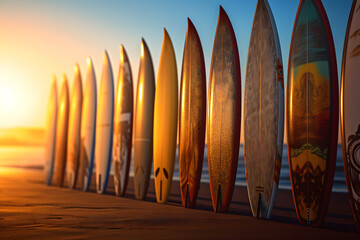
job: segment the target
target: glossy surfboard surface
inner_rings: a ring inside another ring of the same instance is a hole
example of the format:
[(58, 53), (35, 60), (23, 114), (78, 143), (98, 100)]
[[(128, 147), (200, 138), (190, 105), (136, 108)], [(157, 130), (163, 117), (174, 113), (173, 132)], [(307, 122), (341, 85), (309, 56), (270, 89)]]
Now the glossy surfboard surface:
[(177, 68), (174, 50), (171, 40), (165, 29), (164, 30), (164, 34), (157, 78), (157, 84), (155, 96), (154, 117), (154, 130), (153, 128), (154, 138), (153, 148), (154, 152), (154, 166), (155, 186), (156, 198), (158, 203), (163, 203), (167, 202), (168, 196), (171, 186), (173, 175), (175, 157), (177, 130), (178, 96), (178, 91)]
[(109, 57), (107, 52), (105, 50), (104, 55), (102, 73), (100, 81), (100, 86), (97, 105), (96, 133), (95, 149), (96, 183), (96, 188), (98, 193), (104, 193), (106, 189), (111, 165), (112, 147), (113, 133), (114, 99), (114, 92), (113, 73)]
[(360, 118), (359, 99), (360, 83), (359, 79), (360, 53), (360, 40), (359, 36), (360, 32), (360, 1), (354, 0), (352, 6), (348, 22), (347, 30), (345, 38), (344, 47), (342, 67), (341, 92), (341, 125), (343, 154), (344, 168), (349, 195), (350, 202), (357, 228), (360, 232), (360, 157), (359, 153), (360, 145)]
[(208, 106), (208, 121), (207, 125), (208, 129), (207, 141), (208, 147), (208, 159), (210, 186), (213, 208), (217, 212), (226, 212), (230, 204), (234, 187), (237, 169), (240, 135), (241, 113), (241, 88), (240, 63), (238, 49), (234, 32), (230, 21), (227, 15), (220, 5), (219, 17), (214, 42), (211, 63), (209, 83)]
[(336, 158), (338, 134), (338, 83), (336, 59), (332, 35), (329, 23), (321, 1), (315, 0), (302, 0), (300, 2), (294, 26), (290, 49), (287, 94), (287, 130), (289, 167), (295, 208), (300, 223), (315, 226), (321, 226), (326, 214), (332, 188)]
[(133, 83), (130, 62), (124, 47), (121, 44), (120, 49), (120, 63), (115, 100), (114, 118), (113, 141), (113, 152), (114, 174), (114, 182), (115, 192), (117, 196), (125, 196), (129, 173), (131, 157), (132, 145), (133, 110)]
[(142, 39), (141, 48), (141, 54), (137, 88), (135, 113), (134, 124), (134, 167), (134, 183), (135, 199), (145, 200), (148, 189), (153, 159), (153, 132), (154, 110), (155, 86), (155, 78), (153, 64), (150, 52), (144, 39)]
[(64, 73), (60, 93), (58, 103), (57, 123), (56, 136), (55, 162), (54, 163), (54, 172), (52, 178), (52, 185), (62, 187), (63, 185), (66, 165), (67, 147), (68, 126), (69, 104), (69, 94), (68, 83), (66, 75)]
[(81, 120), (82, 102), (83, 98), (82, 81), (80, 70), (78, 64), (76, 64), (74, 70), (74, 79), (71, 92), (70, 105), (69, 117), (68, 130), (67, 155), (67, 169), (66, 173), (67, 177), (67, 183), (69, 188), (75, 188), (78, 174), (79, 167), (80, 149), (80, 138)]
[(261, 218), (270, 218), (278, 186), (281, 166), (283, 142), (284, 116), (284, 85), (281, 50), (277, 30), (273, 16), (267, 0), (258, 0), (253, 23), (249, 47), (247, 65), (245, 86), (244, 121), (244, 152), (248, 195), (253, 216)]
[(58, 101), (57, 94), (57, 87), (56, 78), (57, 77), (53, 76), (49, 96), (47, 108), (46, 119), (46, 129), (45, 140), (46, 146), (44, 159), (45, 159), (44, 167), (45, 179), (45, 183), (50, 186), (54, 167), (55, 151), (56, 142), (57, 110)]
[(87, 191), (90, 185), (93, 170), (94, 158), (95, 141), (96, 119), (97, 97), (96, 80), (95, 73), (92, 61), (89, 57), (87, 60), (87, 70), (84, 90), (83, 95), (83, 99), (81, 119), (81, 131), (80, 129), (81, 141), (80, 158), (79, 169), (78, 184), (82, 190)]
[(197, 197), (199, 189), (203, 163), (206, 117), (206, 85), (205, 66), (202, 46), (197, 31), (189, 18), (188, 23), (183, 56), (181, 80), (179, 128), (179, 160), (180, 182), (182, 205), (185, 207), (194, 207)]

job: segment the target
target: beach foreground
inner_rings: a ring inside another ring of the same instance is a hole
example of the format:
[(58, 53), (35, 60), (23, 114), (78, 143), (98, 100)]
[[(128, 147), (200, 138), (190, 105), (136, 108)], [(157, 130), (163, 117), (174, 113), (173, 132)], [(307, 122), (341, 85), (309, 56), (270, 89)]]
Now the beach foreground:
[(157, 204), (155, 198), (153, 180), (151, 180), (147, 201), (134, 200), (133, 186), (131, 177), (125, 198), (115, 197), (112, 178), (110, 178), (108, 190), (104, 195), (96, 194), (94, 181), (91, 186), (90, 192), (83, 192), (79, 190), (46, 186), (44, 182), (44, 175), (42, 171), (17, 168), (0, 167), (0, 239), (93, 239), (98, 238), (105, 239), (109, 238), (124, 239), (262, 239), (274, 238), (281, 239), (287, 238), (298, 239), (322, 237), (328, 239), (343, 239), (358, 238), (348, 200), (348, 195), (344, 193), (333, 193), (331, 199), (328, 213), (323, 228), (314, 228), (302, 226), (298, 224), (290, 190), (280, 190), (278, 194), (273, 212), (272, 220), (260, 220), (252, 217), (247, 195), (246, 187), (236, 187), (228, 214), (219, 214), (212, 211), (209, 187), (208, 183), (202, 183), (195, 209), (186, 209), (181, 206), (181, 200), (178, 182), (174, 180), (168, 204)]

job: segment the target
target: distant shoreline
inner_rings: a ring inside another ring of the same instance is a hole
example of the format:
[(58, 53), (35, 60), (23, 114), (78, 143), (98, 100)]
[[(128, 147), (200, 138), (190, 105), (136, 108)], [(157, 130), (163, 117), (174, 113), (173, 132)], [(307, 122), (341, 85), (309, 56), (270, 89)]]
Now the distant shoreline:
[(5, 147), (10, 146), (45, 146), (44, 138), (45, 134), (45, 130), (44, 128), (34, 127), (16, 127), (12, 128), (0, 128), (0, 147), (5, 146)]
[(45, 148), (44, 144), (30, 143), (25, 143), (21, 142), (17, 143), (13, 144), (15, 143), (5, 143), (0, 140), (0, 148), (5, 147), (41, 147)]

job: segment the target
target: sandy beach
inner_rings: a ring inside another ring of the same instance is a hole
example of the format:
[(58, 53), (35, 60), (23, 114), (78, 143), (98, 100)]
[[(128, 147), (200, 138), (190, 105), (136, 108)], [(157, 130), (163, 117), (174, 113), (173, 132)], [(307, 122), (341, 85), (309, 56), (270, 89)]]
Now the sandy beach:
[(178, 181), (173, 181), (171, 193), (167, 204), (157, 204), (155, 199), (153, 181), (151, 183), (146, 201), (139, 201), (134, 199), (133, 188), (131, 178), (125, 198), (115, 197), (111, 177), (109, 183), (107, 193), (103, 195), (95, 194), (95, 186), (93, 182), (89, 193), (65, 188), (49, 187), (44, 184), (44, 176), (42, 171), (19, 168), (12, 168), (0, 167), (0, 239), (107, 239), (111, 238), (122, 239), (262, 239), (282, 239), (287, 238), (298, 239), (322, 237), (328, 239), (351, 239), (360, 237), (356, 231), (348, 199), (348, 195), (344, 193), (333, 193), (324, 226), (320, 228), (314, 228), (298, 225), (290, 190), (279, 190), (271, 220), (260, 220), (252, 217), (245, 187), (236, 187), (228, 214), (219, 214), (212, 211), (209, 187), (208, 183), (202, 183), (195, 210), (182, 208)]

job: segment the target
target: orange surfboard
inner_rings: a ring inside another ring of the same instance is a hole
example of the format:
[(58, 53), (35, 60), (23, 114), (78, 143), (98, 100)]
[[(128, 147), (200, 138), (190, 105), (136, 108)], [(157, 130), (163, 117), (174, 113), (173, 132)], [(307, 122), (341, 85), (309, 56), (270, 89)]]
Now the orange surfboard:
[(174, 49), (170, 38), (166, 30), (164, 28), (164, 33), (163, 42), (159, 65), (157, 80), (157, 85), (155, 95), (153, 137), (154, 175), (156, 198), (158, 203), (166, 203), (171, 187), (172, 182), (175, 158), (177, 130), (178, 96), (178, 90), (177, 67)]
[(215, 36), (210, 70), (208, 102), (208, 133), (207, 137), (208, 151), (208, 159), (210, 186), (213, 208), (217, 212), (226, 212), (230, 204), (234, 187), (237, 169), (240, 136), (241, 114), (241, 88), (240, 63), (238, 49), (234, 32), (230, 20), (222, 7), (220, 6), (219, 17)]
[(203, 163), (206, 119), (206, 85), (205, 66), (203, 52), (200, 40), (196, 30), (190, 19), (188, 19), (188, 25), (184, 49), (182, 68), (181, 85), (181, 91), (179, 125), (179, 161), (180, 183), (182, 203), (184, 207), (194, 207), (199, 189)]

